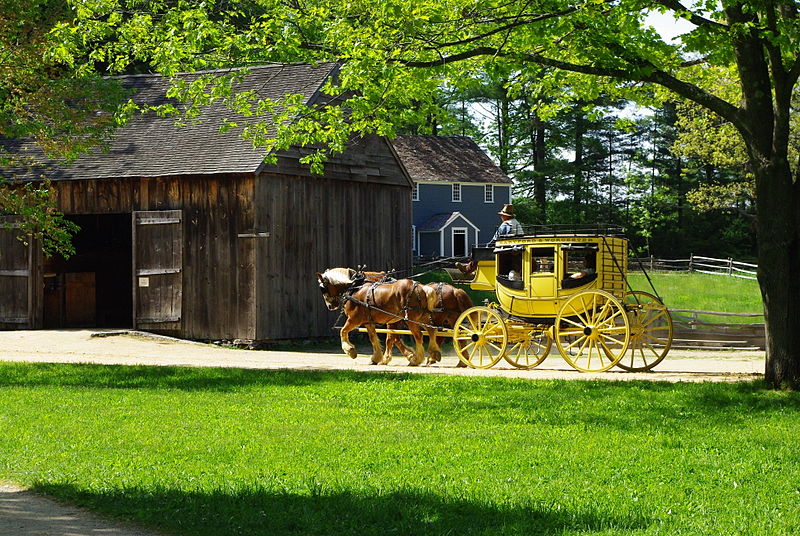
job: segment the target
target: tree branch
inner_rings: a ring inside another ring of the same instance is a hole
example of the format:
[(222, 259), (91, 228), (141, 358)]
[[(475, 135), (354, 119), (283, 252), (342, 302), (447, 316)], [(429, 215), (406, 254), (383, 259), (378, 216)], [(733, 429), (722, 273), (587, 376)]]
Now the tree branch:
[(637, 82), (652, 82), (667, 88), (685, 98), (708, 108), (740, 128), (744, 125), (741, 110), (724, 100), (696, 86), (683, 81), (651, 64), (643, 65), (636, 70), (630, 70), (571, 63), (546, 57), (540, 54), (532, 53), (515, 54), (502, 52), (500, 49), (492, 47), (476, 47), (457, 54), (442, 57), (438, 60), (426, 61), (405, 60), (398, 58), (392, 60), (410, 67), (427, 68), (445, 65), (481, 56), (494, 57), (503, 56), (576, 73), (608, 77)]
[(542, 21), (567, 15), (576, 12), (578, 9), (573, 7), (552, 13), (536, 15), (528, 15), (524, 18), (520, 15), (512, 17), (513, 22), (498, 27), (462, 40), (440, 43), (435, 41), (431, 41), (434, 45), (429, 49), (459, 46), (468, 44), (517, 27)]
[(655, 4), (668, 8), (676, 14), (687, 20), (699, 27), (705, 27), (720, 30), (727, 30), (728, 26), (706, 18), (699, 15), (691, 11), (681, 4), (679, 0), (656, 0)]

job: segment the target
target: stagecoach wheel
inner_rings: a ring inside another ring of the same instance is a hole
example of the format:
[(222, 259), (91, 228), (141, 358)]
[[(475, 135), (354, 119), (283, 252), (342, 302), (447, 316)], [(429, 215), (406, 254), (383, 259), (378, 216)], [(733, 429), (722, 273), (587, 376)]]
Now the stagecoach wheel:
[(509, 336), (510, 340), (508, 350), (504, 355), (505, 360), (514, 367), (527, 370), (533, 369), (544, 361), (548, 354), (552, 345), (552, 340), (549, 330), (524, 328), (518, 329), (512, 327)]
[(622, 359), (629, 345), (630, 335), (629, 321), (622, 304), (610, 293), (600, 290), (590, 290), (573, 295), (562, 306), (556, 318), (554, 329), (554, 339), (563, 358), (575, 369), (585, 372), (603, 372), (613, 367)]
[(453, 343), (460, 360), (469, 367), (485, 369), (493, 366), (501, 359), (505, 352), (508, 340), (508, 333), (504, 320), (496, 310), (486, 307), (472, 307), (461, 314), (455, 324), (453, 331)]
[(616, 365), (625, 370), (634, 372), (649, 371), (664, 359), (670, 349), (673, 337), (673, 323), (667, 307), (654, 295), (641, 291), (632, 291), (625, 296), (624, 303), (630, 325), (631, 333), (630, 342), (627, 354)]

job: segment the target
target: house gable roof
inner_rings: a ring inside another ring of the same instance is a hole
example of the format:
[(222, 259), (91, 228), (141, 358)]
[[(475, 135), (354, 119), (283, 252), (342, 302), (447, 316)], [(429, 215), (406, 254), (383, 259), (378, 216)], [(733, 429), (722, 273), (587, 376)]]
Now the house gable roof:
[(461, 213), (457, 211), (450, 213), (442, 213), (433, 215), (419, 226), (418, 232), (439, 232), (456, 222), (458, 220), (460, 220), (479, 232), (480, 229)]
[(511, 184), (511, 180), (471, 138), (462, 136), (441, 137), (437, 136), (399, 135), (393, 141), (394, 147), (404, 165), (415, 182), (449, 182)]
[[(98, 148), (81, 156), (71, 166), (56, 165), (46, 173), (53, 180), (141, 177), (158, 177), (180, 175), (204, 175), (224, 173), (253, 173), (260, 167), (267, 152), (262, 148), (254, 148), (251, 141), (240, 138), (242, 125), (247, 119), (232, 113), (223, 103), (218, 102), (202, 108), (200, 117), (184, 126), (177, 126), (175, 117), (160, 117), (152, 112), (134, 117), (114, 134), (107, 151)], [(276, 100), (287, 94), (302, 94), (304, 103), (313, 103), (327, 78), (335, 73), (336, 66), (332, 64), (289, 64), (251, 67), (243, 80), (234, 86), (237, 91), (252, 90), (261, 98)], [(137, 104), (158, 105), (170, 102), (165, 95), (171, 84), (169, 79), (156, 75), (120, 76), (123, 86), (135, 91), (132, 98)], [(9, 150), (24, 150), (34, 155), (42, 153), (30, 143), (18, 140), (0, 140)], [(240, 126), (223, 133), (219, 131), (225, 118), (236, 120)], [(190, 79), (203, 74), (215, 73), (226, 74), (231, 70), (220, 70), (178, 75)]]

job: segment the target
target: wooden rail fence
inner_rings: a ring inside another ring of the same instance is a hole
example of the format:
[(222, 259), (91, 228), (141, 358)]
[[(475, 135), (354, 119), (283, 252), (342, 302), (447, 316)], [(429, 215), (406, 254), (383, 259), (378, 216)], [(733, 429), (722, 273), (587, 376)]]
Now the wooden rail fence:
[(719, 259), (691, 254), (688, 259), (658, 259), (652, 256), (641, 258), (632, 258), (629, 263), (630, 270), (636, 270), (641, 266), (650, 271), (675, 271), (694, 272), (735, 277), (754, 280), (756, 279), (757, 264), (735, 261), (731, 258), (725, 259)]
[(736, 317), (759, 318), (764, 316), (758, 313), (730, 313), (698, 310), (670, 309), (673, 322), (673, 348), (680, 349), (697, 349), (712, 348), (719, 349), (764, 350), (766, 341), (764, 323), (734, 323), (711, 321), (708, 317)]

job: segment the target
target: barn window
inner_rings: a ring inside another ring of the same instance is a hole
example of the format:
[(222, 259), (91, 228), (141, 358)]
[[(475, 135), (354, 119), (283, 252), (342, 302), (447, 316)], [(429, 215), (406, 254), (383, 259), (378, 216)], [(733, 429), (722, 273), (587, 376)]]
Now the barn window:
[(488, 184), (486, 185), (485, 186), (485, 202), (488, 203), (493, 203), (494, 201), (494, 189), (493, 185), (489, 184)]
[(455, 182), (452, 186), (452, 202), (461, 202), (461, 184)]
[(419, 188), (417, 183), (414, 183), (412, 189), (412, 201), (419, 201)]

